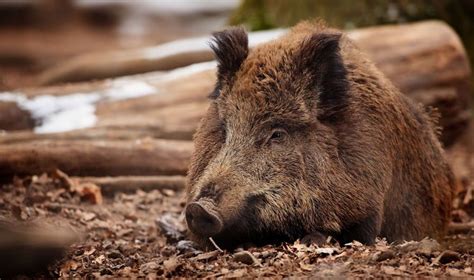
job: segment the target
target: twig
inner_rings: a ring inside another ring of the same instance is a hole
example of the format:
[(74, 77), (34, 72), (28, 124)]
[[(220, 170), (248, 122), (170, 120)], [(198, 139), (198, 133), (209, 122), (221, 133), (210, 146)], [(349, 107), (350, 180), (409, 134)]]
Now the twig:
[(211, 242), (216, 249), (220, 252), (224, 252), (216, 243), (213, 239), (212, 237), (209, 237), (210, 242)]

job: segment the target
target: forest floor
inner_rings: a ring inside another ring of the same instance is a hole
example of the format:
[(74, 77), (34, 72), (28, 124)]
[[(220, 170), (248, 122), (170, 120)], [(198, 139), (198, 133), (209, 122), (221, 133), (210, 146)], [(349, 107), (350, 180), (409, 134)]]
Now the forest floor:
[[(290, 276), (305, 277), (325, 276), (334, 277), (380, 277), (384, 276), (419, 277), (447, 276), (474, 277), (474, 232), (468, 230), (460, 234), (451, 234), (439, 242), (428, 239), (396, 245), (387, 244), (384, 240), (378, 240), (375, 246), (365, 246), (357, 242), (340, 246), (330, 239), (325, 246), (306, 245), (299, 242), (238, 250), (233, 252), (215, 250), (207, 252), (196, 250), (185, 238), (185, 230), (180, 218), (184, 205), (184, 193), (169, 190), (145, 192), (139, 191), (129, 194), (117, 193), (112, 197), (102, 197), (99, 188), (78, 185), (61, 172), (24, 178), (17, 178), (10, 184), (3, 185), (0, 189), (0, 215), (1, 219), (23, 223), (45, 223), (55, 227), (74, 231), (77, 238), (63, 258), (51, 265), (42, 273), (30, 275), (35, 278), (106, 277), (193, 277), (269, 277), (282, 278)], [(472, 213), (474, 202), (471, 194), (461, 191), (455, 205), (453, 221), (459, 223), (473, 222)], [(473, 155), (466, 159), (466, 152), (460, 148), (454, 148), (447, 154), (456, 172), (462, 176), (466, 163), (474, 160)], [(464, 177), (459, 181), (467, 187), (471, 182)]]

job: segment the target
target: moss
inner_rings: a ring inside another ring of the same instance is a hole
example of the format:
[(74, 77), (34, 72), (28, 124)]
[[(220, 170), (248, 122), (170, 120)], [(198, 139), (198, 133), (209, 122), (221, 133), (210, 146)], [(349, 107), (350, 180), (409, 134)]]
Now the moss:
[(249, 29), (254, 30), (262, 30), (274, 28), (277, 26), (269, 21), (267, 13), (267, 7), (263, 0), (248, 0), (246, 1), (242, 1), (242, 3), (237, 10), (233, 14), (230, 19), (231, 24), (234, 25), (242, 24), (246, 25)]

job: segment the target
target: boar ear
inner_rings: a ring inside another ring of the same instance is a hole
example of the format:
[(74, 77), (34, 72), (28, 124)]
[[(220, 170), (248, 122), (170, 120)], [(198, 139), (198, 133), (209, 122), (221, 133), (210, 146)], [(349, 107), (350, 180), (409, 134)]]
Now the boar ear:
[(326, 33), (319, 33), (313, 35), (304, 41), (296, 57), (296, 66), (300, 74), (311, 76), (311, 86), (317, 88), (319, 94), (317, 97), (317, 103), (319, 108), (319, 112), (329, 118), (341, 110), (346, 104), (346, 100), (348, 88), (348, 82), (346, 76), (346, 70), (340, 52), (339, 42), (342, 34)]
[(216, 89), (212, 95), (217, 95), (214, 97), (217, 97), (220, 84), (221, 81), (226, 82), (230, 81), (248, 55), (248, 35), (242, 27), (236, 27), (224, 31), (213, 33), (213, 37), (210, 46), (214, 53), (218, 64), (218, 84)]

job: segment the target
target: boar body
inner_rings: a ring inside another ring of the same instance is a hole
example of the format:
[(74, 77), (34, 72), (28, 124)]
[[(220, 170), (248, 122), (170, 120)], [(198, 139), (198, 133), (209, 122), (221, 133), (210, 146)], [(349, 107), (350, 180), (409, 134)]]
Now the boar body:
[(291, 32), (283, 37), (249, 50), (246, 32), (242, 29), (236, 28), (214, 34), (213, 48), (218, 62), (218, 79), (215, 90), (210, 96), (211, 104), (195, 135), (195, 150), (188, 175), (186, 219), (191, 237), (205, 246), (210, 236), (221, 246), (231, 248), (244, 243), (262, 244), (294, 240), (313, 233), (322, 233), (334, 236), (342, 243), (357, 240), (371, 245), (377, 236), (386, 237), (389, 242), (420, 239), (427, 236), (438, 237), (444, 234), (450, 213), (453, 188), (453, 177), (436, 134), (434, 123), (425, 111), (401, 94), (349, 39), (339, 31), (327, 28), (323, 24), (305, 22), (294, 27)]

